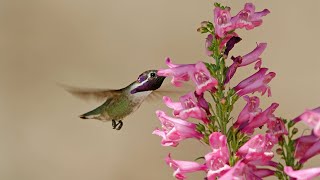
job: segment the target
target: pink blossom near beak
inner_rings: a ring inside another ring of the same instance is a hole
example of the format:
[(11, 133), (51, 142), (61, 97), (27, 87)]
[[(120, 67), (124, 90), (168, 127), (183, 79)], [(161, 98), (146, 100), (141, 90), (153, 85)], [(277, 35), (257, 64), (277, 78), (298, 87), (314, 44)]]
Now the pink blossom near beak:
[(188, 161), (184, 161), (174, 160), (172, 159), (170, 154), (169, 153), (165, 160), (168, 165), (172, 168), (174, 169), (174, 171), (173, 176), (177, 178), (175, 179), (183, 180), (187, 178), (185, 175), (186, 173), (190, 173), (198, 171), (204, 171), (206, 170), (206, 166), (205, 165), (194, 162)]
[[(180, 102), (173, 102), (170, 97), (164, 96), (163, 99), (164, 102), (168, 107), (173, 109), (173, 114), (178, 117), (184, 120), (190, 118), (195, 118), (201, 120), (205, 123), (208, 123), (209, 121), (207, 117), (207, 113), (205, 109), (202, 108), (200, 103), (197, 100), (195, 93), (192, 92), (180, 97)], [(204, 105), (204, 102), (201, 103)]]
[(182, 86), (182, 82), (180, 81), (189, 81), (190, 79), (189, 73), (194, 71), (195, 69), (195, 64), (175, 64), (171, 63), (171, 59), (169, 58), (166, 59), (166, 64), (167, 64), (169, 68), (167, 69), (162, 69), (158, 70), (157, 74), (160, 76), (164, 76), (166, 77), (171, 76), (172, 78), (171, 83), (176, 86), (178, 87)]
[(213, 90), (214, 88), (218, 83), (216, 79), (212, 77), (206, 66), (203, 62), (199, 61), (198, 63), (194, 64), (190, 64), (180, 65), (171, 63), (171, 59), (167, 58), (166, 63), (169, 67), (169, 69), (160, 69), (157, 74), (160, 76), (172, 76), (172, 84), (178, 87), (182, 85), (182, 81), (189, 81), (191, 77), (191, 79), (196, 85), (196, 93), (199, 95), (207, 91)]
[(262, 10), (264, 11), (259, 12), (255, 12), (255, 6), (251, 3), (246, 3), (243, 10), (240, 11), (236, 16), (232, 17), (231, 22), (234, 24), (235, 28), (245, 28), (248, 30), (249, 30), (261, 25), (263, 21), (262, 22), (262, 17), (267, 15), (271, 12), (267, 9)]
[(266, 68), (261, 68), (260, 70), (251, 76), (242, 81), (236, 86), (235, 85), (234, 89), (240, 97), (246, 94), (257, 92), (261, 92), (262, 95), (264, 95), (267, 90), (268, 92), (268, 96), (271, 96), (271, 91), (269, 86), (268, 85), (269, 82), (275, 77), (276, 73), (272, 72), (270, 72), (267, 74), (265, 73), (269, 70)]
[(203, 62), (198, 62), (195, 66), (195, 71), (190, 71), (190, 75), (192, 80), (193, 80), (196, 85), (196, 92), (198, 95), (202, 94), (206, 91), (210, 91), (214, 89), (214, 88), (218, 83), (218, 81), (214, 78), (211, 75), (207, 68)]
[(174, 147), (178, 145), (180, 141), (189, 138), (193, 138), (200, 139), (203, 135), (200, 133), (196, 131), (196, 124), (179, 119), (170, 117), (165, 114), (165, 112), (161, 111), (158, 110), (156, 113), (162, 125), (162, 130), (158, 129), (154, 130), (153, 133), (154, 134), (159, 136), (163, 138), (162, 139), (161, 144), (164, 146), (172, 146)]
[(295, 178), (299, 180), (311, 180), (315, 178), (320, 176), (320, 167), (316, 168), (312, 168), (300, 170), (296, 170), (296, 171), (291, 168), (293, 167), (287, 166), (285, 167), (284, 168), (284, 172), (288, 175), (293, 178)]

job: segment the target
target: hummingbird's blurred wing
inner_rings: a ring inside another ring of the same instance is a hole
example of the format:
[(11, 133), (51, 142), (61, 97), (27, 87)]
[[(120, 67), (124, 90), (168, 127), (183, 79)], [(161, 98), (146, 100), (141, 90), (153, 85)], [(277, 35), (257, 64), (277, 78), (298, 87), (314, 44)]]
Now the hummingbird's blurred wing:
[(73, 95), (84, 100), (92, 100), (100, 102), (106, 101), (108, 99), (116, 96), (121, 94), (121, 90), (105, 89), (86, 88), (82, 88), (74, 87), (62, 84), (57, 84)]

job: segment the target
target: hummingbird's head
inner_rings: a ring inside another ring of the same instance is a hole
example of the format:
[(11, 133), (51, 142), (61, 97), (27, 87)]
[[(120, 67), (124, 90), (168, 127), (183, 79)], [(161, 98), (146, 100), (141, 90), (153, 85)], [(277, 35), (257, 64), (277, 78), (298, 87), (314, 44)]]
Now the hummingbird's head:
[(157, 74), (157, 70), (149, 70), (147, 71), (146, 71), (140, 75), (139, 76), (135, 83), (135, 87), (131, 90), (131, 94), (133, 94), (139, 92), (149, 91), (153, 91), (159, 88), (162, 84), (165, 78), (164, 76), (158, 76)]

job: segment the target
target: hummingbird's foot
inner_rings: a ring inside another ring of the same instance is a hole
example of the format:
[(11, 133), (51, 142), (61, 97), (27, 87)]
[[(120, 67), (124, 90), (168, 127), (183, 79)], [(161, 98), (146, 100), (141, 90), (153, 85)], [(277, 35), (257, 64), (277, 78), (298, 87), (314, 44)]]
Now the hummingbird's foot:
[(122, 120), (120, 120), (117, 125), (119, 125), (116, 129), (116, 130), (120, 130), (122, 128), (123, 124)]
[(113, 129), (120, 130), (122, 128), (123, 124), (123, 123), (120, 119), (117, 123), (115, 120), (112, 120), (112, 125)]

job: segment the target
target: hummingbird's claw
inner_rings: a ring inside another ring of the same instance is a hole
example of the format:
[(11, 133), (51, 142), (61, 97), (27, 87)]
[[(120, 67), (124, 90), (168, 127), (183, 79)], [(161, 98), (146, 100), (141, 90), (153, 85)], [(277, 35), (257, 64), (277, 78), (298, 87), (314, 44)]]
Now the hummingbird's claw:
[(119, 125), (117, 129), (116, 127), (116, 130), (120, 130), (122, 128), (123, 124), (124, 123), (120, 120), (117, 125)]
[(123, 123), (120, 119), (117, 123), (115, 120), (112, 120), (112, 125), (113, 129), (120, 130), (122, 128), (123, 124)]
[(115, 120), (112, 120), (112, 125), (113, 129), (115, 129), (117, 124)]

